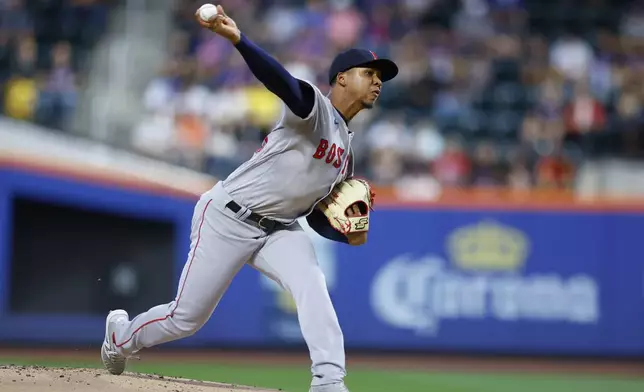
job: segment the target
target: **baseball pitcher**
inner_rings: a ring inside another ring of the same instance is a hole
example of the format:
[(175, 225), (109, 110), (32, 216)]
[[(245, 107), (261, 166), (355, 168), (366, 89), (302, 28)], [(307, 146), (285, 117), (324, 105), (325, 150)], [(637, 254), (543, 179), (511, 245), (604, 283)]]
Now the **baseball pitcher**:
[(343, 380), (346, 374), (343, 335), (310, 239), (296, 220), (303, 216), (315, 231), (327, 238), (353, 245), (366, 243), (374, 194), (366, 181), (353, 178), (352, 139), (354, 135), (348, 128), (351, 119), (364, 109), (371, 108), (379, 96), (382, 84), (398, 75), (398, 68), (392, 60), (378, 58), (372, 51), (351, 48), (335, 56), (329, 71), (330, 94), (326, 96), (312, 83), (294, 78), (282, 65), (242, 34), (233, 20), (218, 5), (216, 17), (207, 22), (197, 17), (201, 26), (231, 41), (257, 79), (285, 103), (282, 116), (255, 154), (227, 177), (201, 196), (195, 207), (190, 235), (191, 245), (174, 300), (152, 308), (130, 320), (126, 310), (114, 310), (107, 315), (105, 338), (101, 351), (102, 360), (108, 372), (117, 375), (124, 371), (128, 359), (139, 350), (190, 336), (207, 322), (238, 271), (247, 263), (275, 281), (292, 295), (297, 308), (299, 324), (312, 361), (311, 392), (348, 392)]

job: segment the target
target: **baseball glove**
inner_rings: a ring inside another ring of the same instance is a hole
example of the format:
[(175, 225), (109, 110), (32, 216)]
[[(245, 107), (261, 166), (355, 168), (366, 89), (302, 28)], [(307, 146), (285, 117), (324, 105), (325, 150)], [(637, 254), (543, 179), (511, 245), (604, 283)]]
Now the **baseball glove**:
[[(375, 195), (369, 184), (364, 180), (351, 178), (344, 181), (335, 186), (331, 193), (317, 205), (318, 207), (325, 216), (333, 228), (344, 235), (351, 233), (364, 232), (369, 231), (369, 217), (372, 210)], [(355, 205), (361, 213), (351, 216), (347, 214), (347, 210)]]

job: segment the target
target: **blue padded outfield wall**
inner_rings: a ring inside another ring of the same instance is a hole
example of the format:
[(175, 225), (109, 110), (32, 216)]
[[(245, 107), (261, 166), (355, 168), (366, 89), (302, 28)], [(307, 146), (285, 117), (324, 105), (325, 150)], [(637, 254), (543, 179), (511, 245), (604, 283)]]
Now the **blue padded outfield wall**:
[[(368, 244), (362, 248), (338, 245), (312, 235), (345, 335), (348, 348), (392, 349), (494, 353), (643, 356), (644, 352), (644, 215), (636, 212), (562, 211), (445, 210), (435, 207), (401, 207), (376, 209)], [(177, 280), (189, 249), (189, 229), (194, 200), (116, 188), (13, 169), (1, 169), (0, 180), (0, 342), (43, 342), (69, 344), (97, 343), (103, 339), (104, 314), (13, 314), (9, 302), (12, 250), (12, 201), (17, 195), (47, 203), (59, 203), (144, 219), (161, 217), (175, 225), (174, 273)], [(275, 346), (302, 343), (291, 299), (251, 268), (244, 268), (235, 280), (209, 323), (194, 336), (171, 345), (178, 346)], [(166, 303), (173, 298), (158, 298), (157, 303)], [(64, 254), (50, 262), (64, 262)]]

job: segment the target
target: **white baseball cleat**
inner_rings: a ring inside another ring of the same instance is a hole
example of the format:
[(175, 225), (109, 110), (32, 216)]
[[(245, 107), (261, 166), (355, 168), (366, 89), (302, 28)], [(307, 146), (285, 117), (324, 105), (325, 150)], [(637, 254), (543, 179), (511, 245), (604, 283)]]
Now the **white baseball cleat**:
[(129, 314), (124, 310), (114, 310), (109, 313), (106, 319), (105, 336), (104, 342), (101, 349), (101, 359), (106, 369), (113, 375), (119, 375), (123, 373), (125, 369), (127, 361), (127, 357), (119, 353), (112, 338), (115, 326), (119, 323), (126, 321), (129, 321)]
[(349, 392), (349, 391), (343, 382), (338, 383), (328, 384), (324, 385), (312, 386), (311, 387), (309, 392)]

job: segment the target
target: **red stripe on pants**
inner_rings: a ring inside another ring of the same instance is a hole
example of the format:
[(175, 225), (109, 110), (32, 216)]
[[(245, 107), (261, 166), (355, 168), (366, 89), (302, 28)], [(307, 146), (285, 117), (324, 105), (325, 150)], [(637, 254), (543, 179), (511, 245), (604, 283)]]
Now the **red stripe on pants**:
[(138, 327), (127, 340), (121, 343), (116, 343), (115, 334), (112, 335), (112, 340), (116, 347), (120, 348), (131, 341), (138, 332), (142, 330), (146, 326), (158, 322), (163, 321), (173, 316), (180, 302), (191, 267), (198, 249), (201, 238), (201, 230), (205, 219), (205, 215), (208, 208), (212, 200), (211, 198), (206, 205), (202, 214), (200, 224), (198, 230), (198, 234), (197, 239), (194, 250), (189, 262), (184, 280), (179, 291), (179, 293), (173, 309), (169, 314), (162, 318), (151, 320)]

